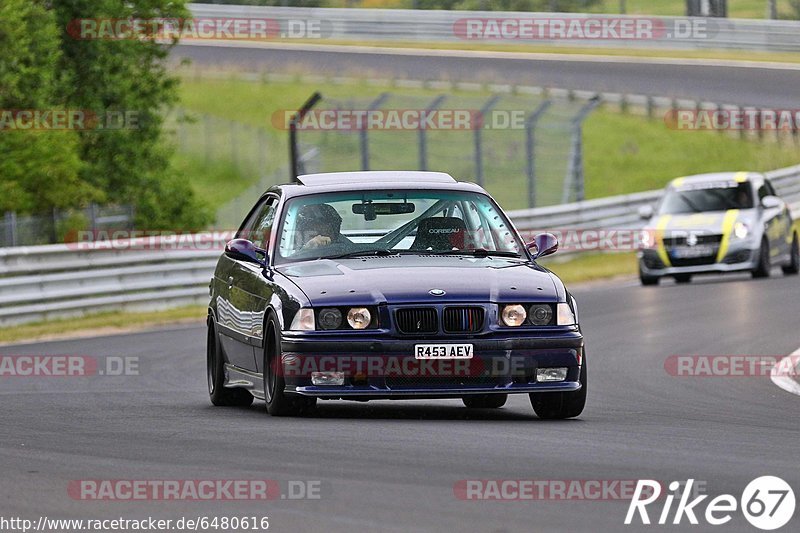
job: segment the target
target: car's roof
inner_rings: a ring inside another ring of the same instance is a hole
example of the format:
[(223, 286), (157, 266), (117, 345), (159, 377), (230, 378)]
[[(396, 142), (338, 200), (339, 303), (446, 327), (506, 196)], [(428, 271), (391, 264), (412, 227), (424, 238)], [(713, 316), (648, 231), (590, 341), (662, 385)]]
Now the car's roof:
[(714, 182), (734, 181), (745, 182), (761, 176), (757, 173), (744, 171), (742, 172), (727, 172), (709, 173), (682, 177), (674, 179), (669, 185), (676, 186)]
[(417, 190), (448, 190), (487, 193), (484, 189), (474, 183), (459, 182), (446, 173), (436, 172), (406, 171), (357, 171), (353, 172), (322, 173), (298, 176), (300, 183), (286, 184), (276, 186), (269, 190), (280, 190), (284, 196), (290, 197), (332, 192), (398, 189)]

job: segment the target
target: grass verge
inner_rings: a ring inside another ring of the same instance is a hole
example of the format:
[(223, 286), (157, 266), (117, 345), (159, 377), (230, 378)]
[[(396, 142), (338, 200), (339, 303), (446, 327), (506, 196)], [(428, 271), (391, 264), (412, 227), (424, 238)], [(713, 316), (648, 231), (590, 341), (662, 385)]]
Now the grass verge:
[(627, 276), (632, 276), (638, 273), (637, 259), (634, 252), (626, 253), (586, 253), (562, 262), (552, 259), (545, 259), (541, 261), (542, 265), (553, 271), (566, 285)]
[(58, 319), (0, 328), (0, 343), (4, 344), (22, 341), (50, 340), (86, 336), (97, 336), (105, 334), (111, 334), (182, 323), (202, 323), (206, 315), (206, 308), (202, 306), (186, 306), (167, 310), (140, 312), (113, 312), (101, 313), (75, 318)]

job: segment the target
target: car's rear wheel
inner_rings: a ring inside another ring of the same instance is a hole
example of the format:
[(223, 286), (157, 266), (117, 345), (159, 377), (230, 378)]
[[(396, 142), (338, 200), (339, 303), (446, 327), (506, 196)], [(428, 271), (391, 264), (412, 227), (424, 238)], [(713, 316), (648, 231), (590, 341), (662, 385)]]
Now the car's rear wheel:
[(676, 282), (677, 283), (682, 284), (686, 284), (691, 282), (692, 278), (693, 277), (689, 274), (681, 274), (673, 276)]
[(784, 274), (794, 275), (800, 273), (800, 244), (798, 241), (798, 236), (795, 232), (794, 236), (791, 249), (791, 259), (789, 264), (782, 267)]
[(466, 396), (461, 399), (467, 408), (477, 409), (478, 408), (500, 408), (506, 404), (508, 395), (506, 394), (491, 394), (485, 395)]
[(224, 383), (224, 359), (214, 319), (209, 316), (208, 321), (207, 346), (207, 377), (209, 397), (214, 406), (235, 406), (246, 407), (252, 404), (254, 398), (248, 391), (240, 388), (225, 388)]
[(579, 391), (552, 393), (532, 393), (529, 395), (532, 406), (538, 417), (544, 419), (563, 419), (576, 417), (581, 414), (585, 406), (587, 394), (587, 368), (585, 354), (580, 371), (579, 380), (582, 386)]
[(316, 398), (310, 398), (285, 392), (285, 382), (282, 371), (281, 356), (280, 327), (272, 315), (268, 320), (264, 340), (263, 380), (264, 388), (264, 394), (267, 412), (273, 416), (298, 416), (313, 408), (316, 403)]
[(752, 278), (765, 278), (770, 276), (770, 253), (769, 244), (767, 240), (763, 238), (759, 252), (759, 259), (757, 267), (752, 272)]

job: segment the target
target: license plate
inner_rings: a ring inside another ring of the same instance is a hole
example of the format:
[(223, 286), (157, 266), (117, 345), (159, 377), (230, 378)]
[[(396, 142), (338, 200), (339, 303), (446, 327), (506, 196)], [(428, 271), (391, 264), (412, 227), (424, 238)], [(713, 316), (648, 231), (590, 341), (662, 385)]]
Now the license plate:
[(417, 344), (415, 347), (415, 359), (471, 359), (473, 356), (473, 344)]
[(704, 257), (714, 255), (714, 250), (709, 247), (687, 247), (683, 248), (676, 248), (672, 250), (672, 256), (676, 258), (691, 258)]

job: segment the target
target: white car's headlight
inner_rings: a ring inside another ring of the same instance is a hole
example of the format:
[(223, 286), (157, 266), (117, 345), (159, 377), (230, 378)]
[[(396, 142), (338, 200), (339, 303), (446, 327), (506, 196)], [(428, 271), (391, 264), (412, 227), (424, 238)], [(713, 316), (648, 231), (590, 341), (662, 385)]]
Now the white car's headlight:
[(738, 239), (744, 239), (748, 237), (749, 233), (749, 228), (747, 224), (741, 222), (737, 222), (734, 226), (733, 233)]
[(576, 323), (575, 315), (570, 307), (568, 303), (557, 303), (557, 325), (575, 325)]
[(301, 308), (296, 314), (289, 329), (296, 331), (315, 331), (315, 318), (313, 309), (307, 308)]

